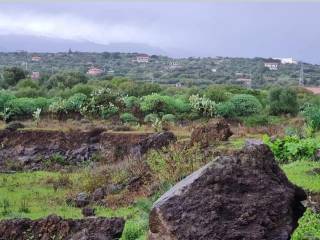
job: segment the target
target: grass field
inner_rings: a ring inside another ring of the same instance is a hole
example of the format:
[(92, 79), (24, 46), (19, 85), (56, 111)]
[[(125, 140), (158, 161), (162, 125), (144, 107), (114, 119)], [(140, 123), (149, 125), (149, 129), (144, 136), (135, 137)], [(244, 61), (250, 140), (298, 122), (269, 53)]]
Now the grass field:
[[(320, 162), (302, 161), (297, 161), (283, 166), (283, 169), (290, 181), (303, 188), (306, 190), (311, 191), (315, 193), (320, 193), (320, 175), (314, 174), (310, 174), (311, 169), (320, 168)], [(320, 240), (320, 214), (316, 214), (312, 212), (308, 209), (305, 213), (303, 217), (299, 221), (299, 227), (295, 231), (291, 239), (294, 240)]]
[[(19, 217), (25, 217), (33, 219), (41, 218), (53, 213), (65, 218), (82, 218), (81, 210), (67, 205), (65, 200), (67, 195), (71, 192), (76, 190), (81, 178), (80, 173), (68, 174), (71, 181), (71, 186), (66, 186), (55, 189), (52, 184), (65, 174), (49, 172), (40, 172), (30, 172), (10, 174), (0, 174), (0, 218), (5, 219)], [(122, 240), (145, 239), (148, 226), (148, 215), (153, 201), (147, 199), (143, 199), (136, 202), (133, 206), (124, 208), (112, 209), (98, 206), (94, 206), (98, 216), (111, 217), (116, 216), (123, 217), (127, 220)], [(314, 192), (320, 192), (320, 175), (316, 175), (308, 173), (315, 168), (320, 168), (320, 162), (298, 161), (282, 166), (282, 167), (288, 177), (291, 181), (307, 190)], [(315, 214), (308, 210), (300, 220), (299, 228), (295, 232), (292, 238), (293, 240), (314, 239), (320, 239), (320, 215)]]
[[(44, 217), (50, 214), (55, 214), (65, 218), (82, 218), (81, 209), (66, 205), (66, 197), (71, 189), (67, 187), (63, 188), (54, 189), (52, 183), (61, 177), (61, 173), (43, 172), (24, 172), (26, 173), (4, 174), (0, 174), (0, 219), (19, 218), (28, 218), (35, 219)], [(92, 206), (96, 208), (97, 216), (110, 217), (124, 217), (126, 221), (123, 240), (139, 239), (144, 236), (147, 230), (148, 218), (149, 211), (152, 203), (146, 199), (142, 199), (132, 206), (123, 208), (113, 209), (97, 206)], [(73, 174), (70, 179), (76, 182), (79, 178), (78, 174)]]

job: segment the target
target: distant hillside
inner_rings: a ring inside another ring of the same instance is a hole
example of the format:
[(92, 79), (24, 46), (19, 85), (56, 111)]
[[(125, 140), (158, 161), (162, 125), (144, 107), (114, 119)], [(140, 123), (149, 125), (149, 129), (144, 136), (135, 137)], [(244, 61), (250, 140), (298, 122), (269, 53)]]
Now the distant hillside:
[[(206, 58), (185, 58), (177, 59), (156, 55), (149, 55), (148, 63), (137, 62), (138, 53), (116, 53), (105, 52), (101, 53), (79, 52), (42, 53), (22, 52), (14, 52), (10, 53), (0, 53), (0, 69), (9, 66), (16, 66), (25, 68), (27, 62), (28, 72), (37, 71), (42, 75), (55, 73), (62, 71), (78, 71), (86, 73), (90, 67), (96, 67), (105, 71), (103, 75), (114, 76), (120, 76), (139, 81), (153, 81), (165, 84), (174, 84), (179, 83), (190, 86), (195, 85), (222, 84), (236, 84), (257, 87), (276, 84), (289, 85), (296, 85), (299, 83), (300, 69), (300, 64), (279, 64), (277, 70), (271, 70), (264, 66), (266, 59), (260, 58), (230, 58), (226, 57)], [(306, 85), (320, 85), (320, 66), (304, 63), (304, 79)], [(40, 56), (40, 61), (32, 61), (32, 56)]]
[(99, 44), (87, 41), (77, 41), (54, 38), (43, 37), (39, 37), (24, 35), (0, 35), (0, 51), (6, 51), (11, 52), (21, 50), (32, 52), (64, 52), (71, 48), (71, 49), (75, 51), (88, 52), (144, 52), (150, 54), (165, 55), (164, 51), (158, 48), (153, 47), (146, 44), (130, 43), (112, 43), (107, 45)]

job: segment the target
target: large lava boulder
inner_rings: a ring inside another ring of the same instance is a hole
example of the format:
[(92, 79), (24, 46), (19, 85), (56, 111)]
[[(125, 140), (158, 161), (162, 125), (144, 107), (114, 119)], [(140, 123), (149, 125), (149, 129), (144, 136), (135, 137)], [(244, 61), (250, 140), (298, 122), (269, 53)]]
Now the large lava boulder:
[(167, 131), (166, 132), (162, 132), (153, 134), (140, 141), (137, 145), (132, 148), (131, 153), (133, 155), (141, 155), (145, 154), (148, 150), (153, 149), (160, 149), (167, 146), (171, 143), (176, 141), (177, 139), (175, 135), (171, 132)]
[(302, 216), (305, 209), (301, 203), (306, 197), (305, 192), (290, 182), (276, 163), (272, 153), (267, 146), (259, 144), (252, 144), (230, 156), (221, 156), (181, 181), (159, 199), (154, 205), (150, 217), (150, 223), (149, 240), (156, 240), (243, 240), (289, 240), (291, 234), (296, 227), (298, 219)]
[(232, 137), (232, 132), (229, 125), (225, 119), (215, 119), (217, 120), (213, 120), (206, 124), (196, 127), (193, 131), (191, 135), (191, 144), (194, 145), (195, 143), (199, 143), (201, 147), (207, 147), (210, 143), (220, 141), (224, 141), (228, 140), (231, 135)]
[(49, 240), (53, 239), (76, 240), (111, 240), (120, 239), (122, 234), (125, 222), (123, 218), (88, 218), (76, 220), (68, 219), (65, 220), (55, 215), (51, 215), (46, 218), (37, 220), (24, 219), (0, 220), (0, 239), (3, 240), (27, 240), (31, 239), (36, 240)]

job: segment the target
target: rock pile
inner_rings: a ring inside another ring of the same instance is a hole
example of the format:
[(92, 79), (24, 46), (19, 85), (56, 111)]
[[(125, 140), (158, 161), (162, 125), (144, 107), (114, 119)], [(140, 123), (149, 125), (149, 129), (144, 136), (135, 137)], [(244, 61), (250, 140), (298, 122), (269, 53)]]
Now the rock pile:
[(171, 143), (175, 142), (177, 139), (175, 135), (171, 132), (165, 131), (167, 132), (162, 132), (153, 134), (147, 137), (141, 141), (133, 148), (132, 147), (131, 153), (134, 155), (141, 155), (145, 154), (148, 150), (153, 149), (160, 149), (167, 146)]
[(0, 140), (1, 144), (0, 153), (0, 171), (38, 170), (50, 168), (58, 169), (66, 165), (77, 166), (96, 158), (103, 158), (97, 160), (104, 160), (110, 162), (121, 160), (128, 155), (140, 156), (147, 152), (150, 148), (160, 148), (167, 145), (176, 139), (173, 133), (168, 132), (152, 134), (146, 133), (137, 134), (129, 133), (117, 133), (105, 132), (105, 130), (97, 128), (90, 131), (67, 132), (57, 131), (35, 130), (17, 130), (13, 131), (5, 130), (0, 131)]
[(230, 156), (221, 156), (183, 180), (162, 196), (155, 204), (150, 215), (149, 240), (209, 240), (213, 239), (220, 240), (234, 240), (238, 239), (253, 240), (289, 240), (291, 234), (296, 227), (298, 219), (302, 216), (305, 209), (301, 203), (306, 197), (305, 192), (300, 188), (290, 183), (285, 175), (275, 162), (273, 155), (267, 146), (260, 144), (251, 144)]
[(226, 120), (222, 119), (217, 119), (219, 120), (213, 120), (206, 124), (195, 128), (192, 133), (191, 136), (191, 145), (193, 145), (196, 143), (200, 144), (201, 147), (207, 147), (212, 143), (219, 141), (224, 141), (228, 140), (231, 135), (232, 137), (232, 132), (229, 125)]
[(24, 219), (0, 220), (0, 240), (7, 240), (11, 239), (18, 240), (27, 240), (31, 239), (36, 240), (49, 240), (53, 239), (76, 240), (111, 240), (120, 239), (124, 228), (125, 221), (121, 218), (110, 218), (110, 219), (98, 217), (99, 218), (88, 218), (76, 220), (70, 219), (63, 219), (55, 215), (51, 215), (46, 218), (37, 220)]

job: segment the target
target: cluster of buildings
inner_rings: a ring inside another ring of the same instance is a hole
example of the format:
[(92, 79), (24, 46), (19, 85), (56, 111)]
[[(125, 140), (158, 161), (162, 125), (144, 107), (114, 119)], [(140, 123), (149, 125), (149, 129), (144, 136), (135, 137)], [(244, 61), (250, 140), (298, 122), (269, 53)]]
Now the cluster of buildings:
[(150, 59), (149, 55), (147, 54), (139, 54), (137, 55), (135, 60), (133, 60), (133, 62), (144, 63), (148, 63)]
[(278, 70), (280, 64), (298, 64), (298, 61), (292, 58), (269, 58), (271, 59), (266, 59), (264, 62), (264, 66), (269, 69), (269, 70), (274, 71)]

